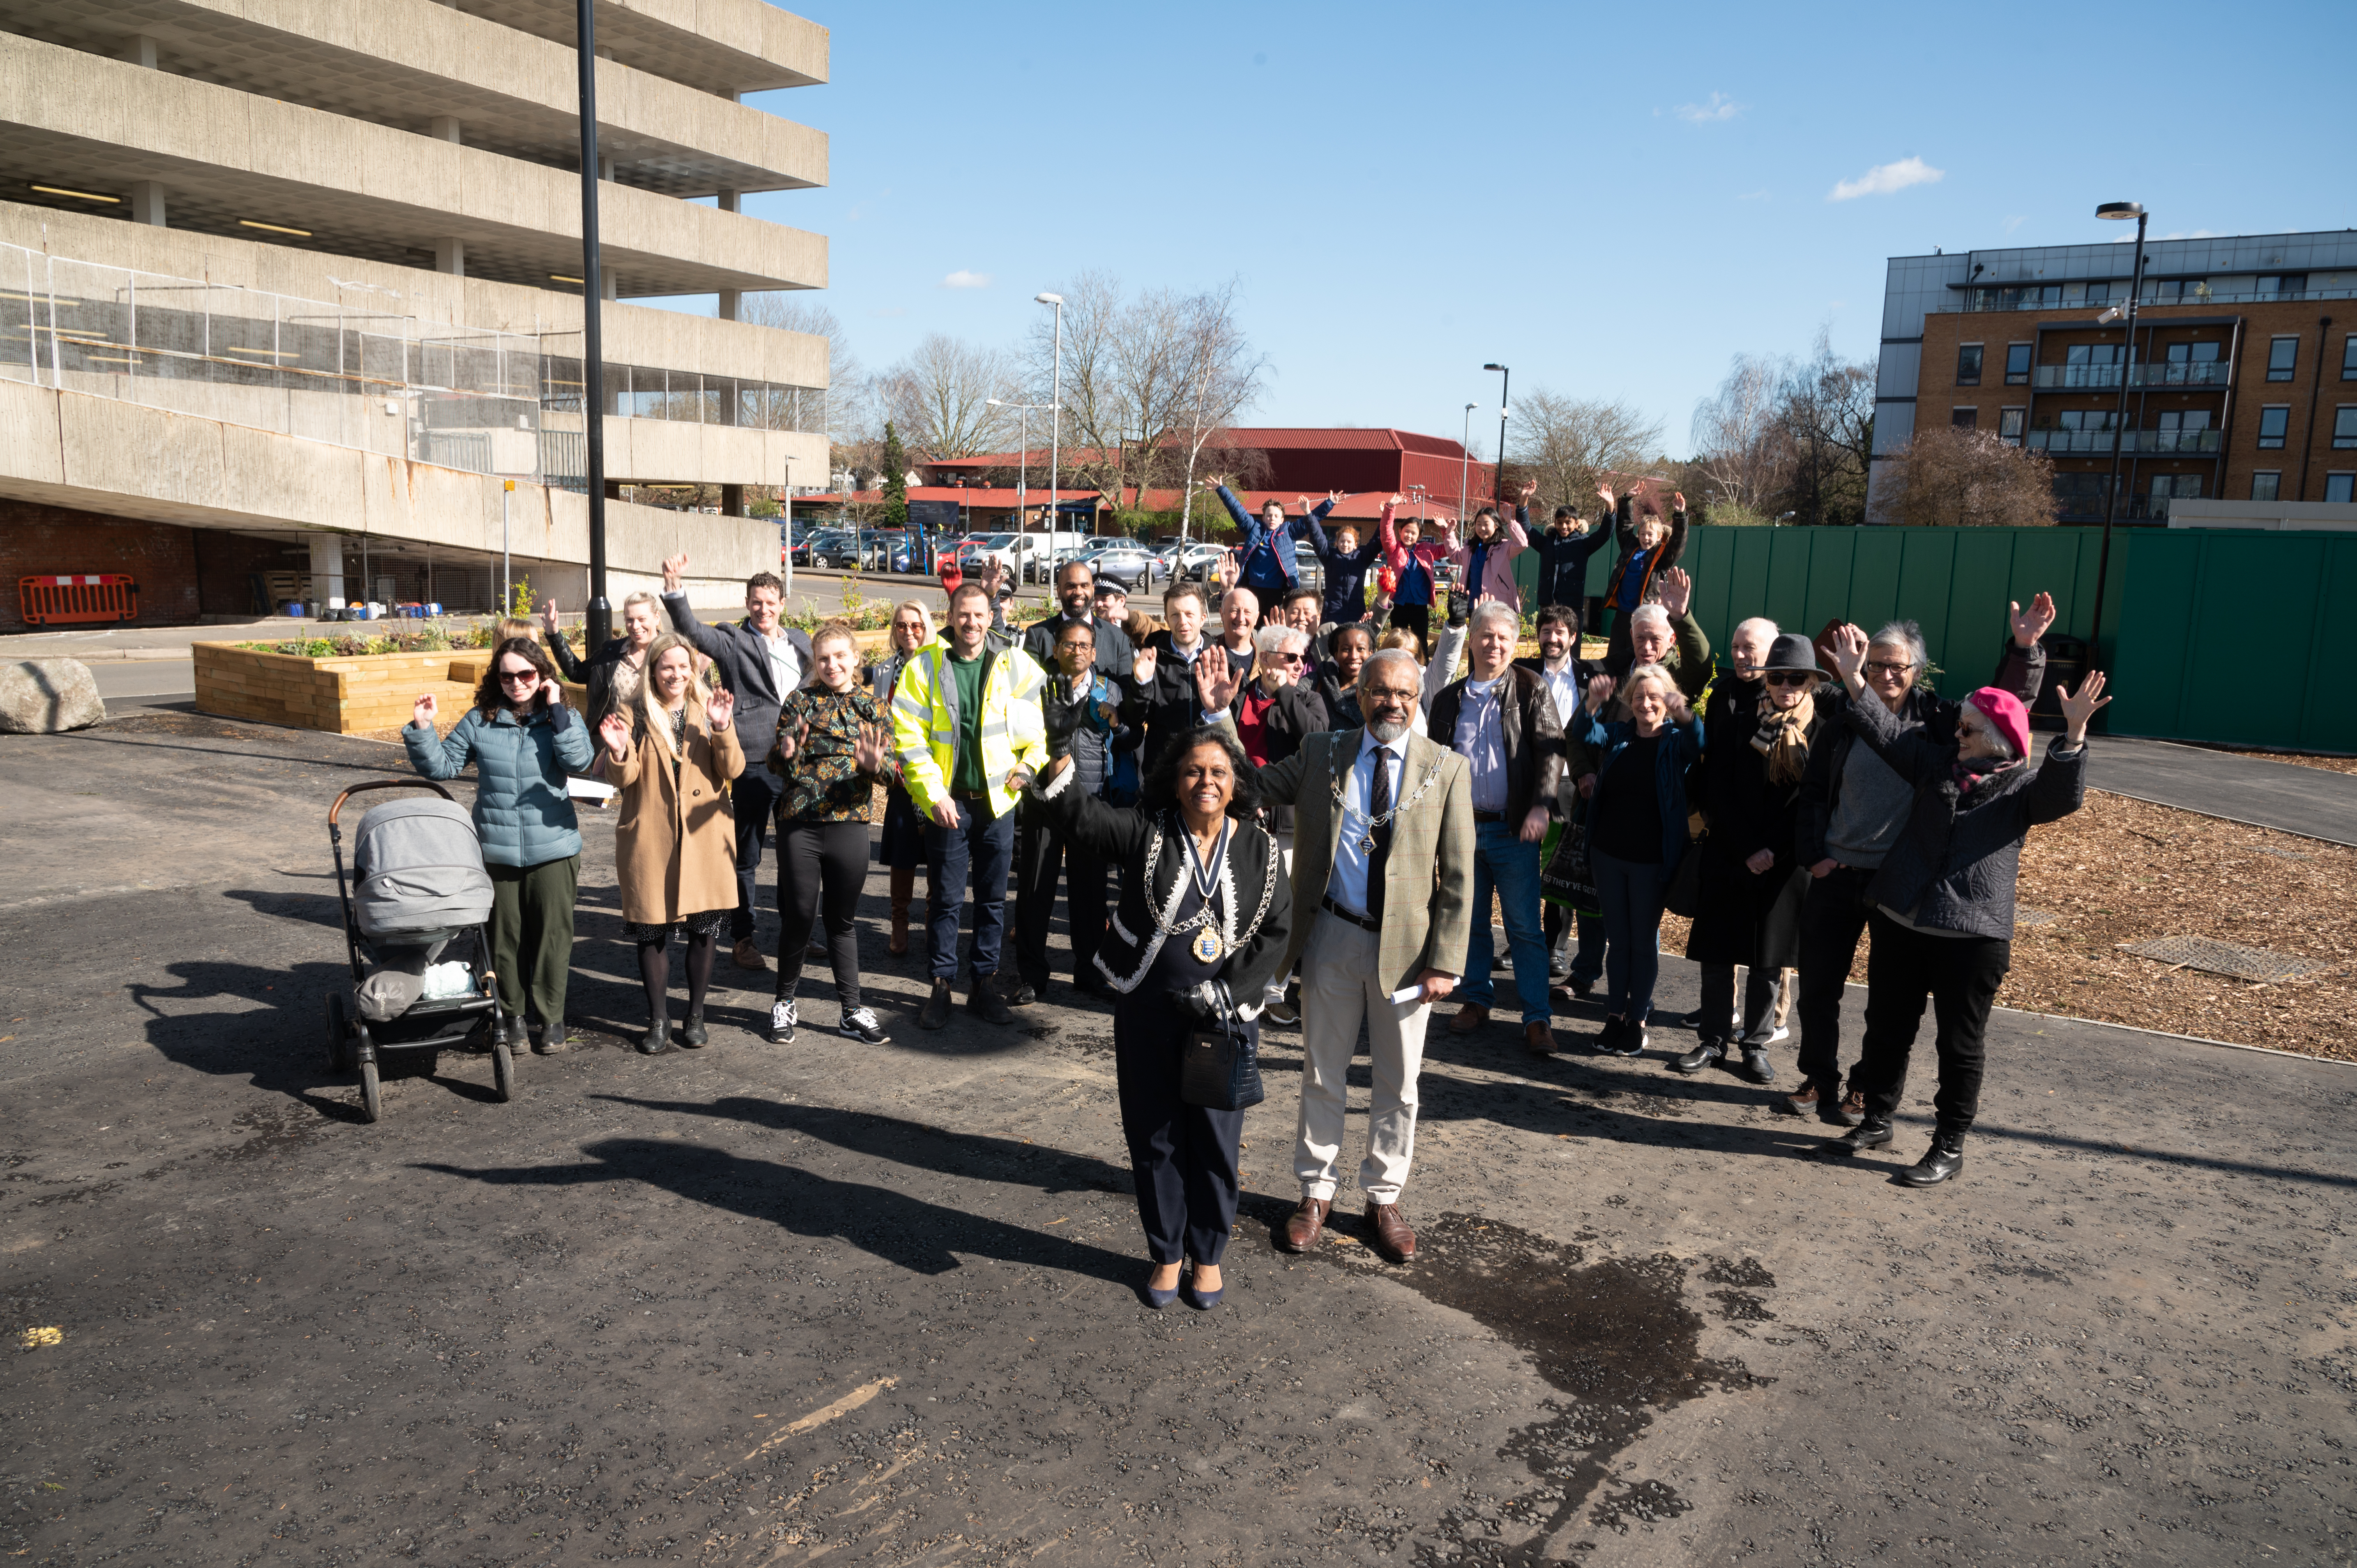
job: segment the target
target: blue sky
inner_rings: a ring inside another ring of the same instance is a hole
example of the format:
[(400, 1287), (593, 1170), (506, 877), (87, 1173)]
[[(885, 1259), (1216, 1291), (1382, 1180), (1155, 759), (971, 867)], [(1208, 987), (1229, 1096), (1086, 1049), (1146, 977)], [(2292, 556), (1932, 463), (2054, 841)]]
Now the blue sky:
[[(2143, 200), (2158, 235), (2341, 228), (2353, 224), (2347, 97), (2330, 63), (2357, 44), (2357, 5), (2289, 3), (2268, 8), (2265, 33), (2217, 5), (1961, 11), (1929, 7), (998, 4), (797, 7), (833, 31), (833, 81), (755, 102), (831, 134), (832, 188), (748, 198), (748, 211), (830, 236), (833, 307), (864, 363), (882, 368), (931, 330), (1013, 345), (1039, 310), (1031, 295), (1090, 266), (1143, 284), (1193, 287), (1237, 277), (1247, 327), (1275, 371), (1248, 423), (1388, 424), (1455, 436), (1469, 401), (1494, 444), (1498, 359), (1522, 387), (1628, 399), (1663, 423), (1671, 450), (1684, 453), (1692, 410), (1738, 351), (1801, 352), (1824, 323), (1843, 354), (1872, 357), (1888, 255), (2115, 237), (2090, 215), (2102, 199)], [(1875, 188), (1831, 200), (1846, 181)]]

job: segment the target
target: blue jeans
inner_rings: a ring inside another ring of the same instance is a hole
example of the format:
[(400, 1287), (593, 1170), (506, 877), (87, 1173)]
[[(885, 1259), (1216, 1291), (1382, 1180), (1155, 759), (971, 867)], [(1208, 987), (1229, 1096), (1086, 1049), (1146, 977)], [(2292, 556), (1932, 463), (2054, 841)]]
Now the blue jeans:
[(1542, 930), (1540, 843), (1523, 842), (1512, 824), (1485, 822), (1478, 825), (1472, 893), (1474, 912), (1464, 979), (1454, 993), (1466, 1004), (1486, 1007), (1491, 1005), (1493, 940), (1489, 913), (1493, 888), (1503, 917), (1523, 1023), (1551, 1019), (1547, 976), (1547, 948)]
[(929, 953), (931, 976), (938, 980), (954, 980), (957, 972), (959, 924), (971, 871), (975, 910), (972, 969), (977, 979), (995, 974), (999, 965), (1004, 931), (1005, 903), (1013, 858), (1015, 836), (1015, 814), (993, 815), (988, 800), (957, 800), (960, 826), (951, 830), (927, 821)]
[(1624, 861), (1599, 851), (1591, 851), (1592, 870), (1600, 901), (1609, 950), (1606, 966), (1609, 1014), (1641, 1026), (1649, 1017), (1658, 972), (1658, 934), (1672, 868), (1660, 864)]

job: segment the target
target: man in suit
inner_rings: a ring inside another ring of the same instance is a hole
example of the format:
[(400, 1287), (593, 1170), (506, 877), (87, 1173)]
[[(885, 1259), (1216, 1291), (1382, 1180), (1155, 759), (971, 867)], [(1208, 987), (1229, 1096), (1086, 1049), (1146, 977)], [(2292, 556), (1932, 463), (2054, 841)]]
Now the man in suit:
[(1059, 666), (1059, 641), (1063, 627), (1075, 621), (1092, 624), (1094, 646), (1093, 669), (1107, 679), (1120, 683), (1132, 673), (1135, 653), (1118, 616), (1109, 621), (1093, 608), (1096, 588), (1092, 568), (1083, 562), (1071, 561), (1058, 569), (1055, 587), (1060, 613), (1033, 624), (1023, 633), (1022, 648), (1043, 671), (1054, 671)]
[[(1295, 920), (1286, 966), (1302, 965), (1304, 1069), (1295, 1165), (1303, 1201), (1274, 1237), (1280, 1249), (1298, 1252), (1315, 1246), (1331, 1209), (1347, 1105), (1346, 1078), (1362, 1019), (1371, 1040), (1373, 1091), (1367, 1151), (1357, 1179), (1367, 1198), (1367, 1238), (1380, 1255), (1399, 1263), (1414, 1254), (1416, 1240), (1398, 1205), (1412, 1157), (1420, 1059), (1432, 1002), (1449, 993), (1464, 972), (1473, 909), (1470, 896), (1476, 839), (1467, 759), (1412, 733), (1422, 687), (1421, 671), (1404, 650), (1384, 650), (1361, 666), (1356, 692), (1367, 727), (1310, 734), (1290, 758), (1255, 770), (1265, 802), (1296, 808), (1293, 896), (1316, 917)], [(1196, 666), (1201, 703), (1207, 713), (1225, 715), (1237, 698), (1238, 682), (1212, 661)]]
[[(747, 580), (744, 621), (707, 628), (694, 615), (681, 586), (689, 559), (683, 552), (663, 561), (663, 604), (674, 628), (714, 661), (723, 684), (737, 699), (737, 733), (754, 738), (764, 750), (775, 735), (781, 703), (808, 679), (813, 661), (809, 635), (780, 624), (784, 585), (773, 573), (759, 572)], [(784, 781), (765, 768), (748, 768), (730, 785), (737, 843), (737, 903), (730, 921), (735, 963), (743, 970), (765, 970), (768, 964), (754, 936), (756, 875)]]

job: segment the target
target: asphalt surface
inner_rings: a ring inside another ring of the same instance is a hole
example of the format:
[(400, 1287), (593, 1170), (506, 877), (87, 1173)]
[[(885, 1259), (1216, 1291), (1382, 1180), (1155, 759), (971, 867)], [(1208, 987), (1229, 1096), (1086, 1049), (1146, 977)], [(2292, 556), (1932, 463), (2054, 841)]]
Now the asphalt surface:
[(2144, 800), (2343, 844), (2357, 845), (2357, 776), (2158, 740), (2100, 737), (2091, 757), (2089, 783), (2093, 787)]
[[(0, 737), (0, 1251), (9, 1332), (57, 1327), (57, 1344), (11, 1350), (0, 1412), (1, 1552), (32, 1563), (2347, 1563), (2357, 1551), (2356, 1075), (2349, 1068), (2000, 1013), (1982, 1117), (1958, 1184), (1918, 1194), (1889, 1179), (1923, 1146), (1931, 1070), (1918, 1070), (1890, 1156), (1825, 1165), (1808, 1152), (1830, 1130), (1775, 1114), (1764, 1089), (1663, 1069), (1690, 1036), (1663, 1028), (1649, 1059), (1525, 1058), (1512, 1014), (1470, 1037), (1433, 1031), (1409, 1209), (1425, 1248), (1405, 1270), (1375, 1262), (1347, 1219), (1314, 1256), (1275, 1254), (1266, 1236), (1286, 1209), (1298, 1039), (1269, 1036), (1269, 1103), (1246, 1118), (1247, 1198), (1217, 1313), (1150, 1312), (1115, 1104), (1109, 1015), (1057, 989), (1010, 1028), (913, 1029), (922, 965), (884, 956), (880, 873), (863, 912), (870, 993), (895, 1037), (876, 1048), (834, 1037), (830, 988), (806, 980), (802, 1040), (760, 1044), (770, 976), (715, 995), (712, 1047), (649, 1059), (619, 1047), (640, 1015), (610, 873), (610, 818), (589, 814), (573, 1007), (587, 1048), (522, 1061), (515, 1102), (492, 1101), (489, 1060), (459, 1052), (387, 1085), (385, 1121), (360, 1122), (355, 1082), (326, 1067), (322, 996), (345, 978), (323, 818), (335, 791), (397, 761), (389, 746), (153, 712), (71, 736)], [(1692, 1005), (1692, 969), (1667, 962), (1666, 1011)]]

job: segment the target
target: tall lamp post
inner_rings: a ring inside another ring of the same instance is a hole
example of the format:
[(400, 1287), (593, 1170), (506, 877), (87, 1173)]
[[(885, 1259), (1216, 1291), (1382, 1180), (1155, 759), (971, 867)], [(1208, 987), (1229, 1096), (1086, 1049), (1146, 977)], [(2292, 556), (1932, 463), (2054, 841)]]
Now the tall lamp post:
[(602, 285), (599, 267), (598, 179), (596, 98), (595, 0), (577, 0), (577, 86), (580, 153), (583, 305), (583, 385), (589, 564), (587, 645), (592, 650), (602, 648), (611, 635), (611, 607), (608, 597), (603, 433), (602, 342)]
[(1042, 292), (1035, 295), (1035, 302), (1053, 306), (1055, 319), (1053, 369), (1049, 411), (1051, 417), (1051, 449), (1049, 497), (1050, 542), (1056, 530), (1054, 524), (1060, 515), (1058, 505), (1059, 467), (1060, 464), (1060, 362), (1061, 317), (1065, 301), (1060, 294)]
[(1469, 416), (1479, 404), (1469, 402), (1464, 407), (1464, 416), (1460, 442), (1460, 484), (1456, 525), (1462, 529), (1465, 520), (1464, 516), (1467, 501), (1468, 476), (1469, 461)]
[(2126, 306), (2108, 308), (2098, 318), (2099, 324), (2125, 317), (2126, 347), (2120, 370), (2120, 389), (2114, 436), (2114, 456), (2106, 493), (2104, 528), (2088, 645), (2087, 669), (2093, 669), (2100, 655), (2100, 638), (2109, 557), (2119, 494), (2123, 450), (2128, 434), (2126, 424), (2135, 349), (2135, 334), (2145, 259), (2144, 247), (2148, 214), (2139, 203), (2114, 202), (2099, 205), (2094, 215), (2101, 220), (2136, 220), (2136, 230), (2131, 284)]
[[(1017, 520), (1019, 531), (1028, 505), (1028, 413), (1049, 411), (1052, 406), (1009, 403), (1002, 400), (987, 400), (989, 406), (1018, 411), (1019, 443)], [(1051, 503), (1053, 497), (1053, 487), (1051, 478)]]
[[(1501, 376), (1501, 430), (1500, 446), (1493, 467), (1493, 501), (1503, 506), (1502, 472), (1510, 404), (1509, 401), (1510, 375), (1509, 368), (1498, 363), (1490, 363), (1483, 367), (1484, 371), (1500, 372)], [(1501, 514), (1501, 523), (1506, 521)]]

